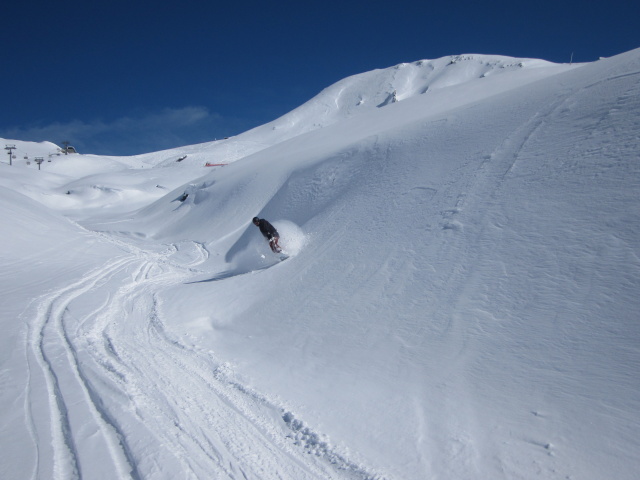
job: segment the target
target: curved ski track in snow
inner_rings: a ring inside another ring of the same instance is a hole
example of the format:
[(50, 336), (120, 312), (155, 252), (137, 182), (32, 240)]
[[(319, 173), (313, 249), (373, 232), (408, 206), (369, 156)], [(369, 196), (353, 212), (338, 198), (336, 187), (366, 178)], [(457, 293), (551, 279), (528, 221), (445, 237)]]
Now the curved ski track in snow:
[(158, 292), (193, 275), (197, 265), (205, 260), (208, 253), (203, 246), (192, 242), (182, 242), (159, 252), (146, 251), (104, 234), (99, 234), (125, 252), (77, 281), (38, 298), (24, 315), (29, 325), (27, 348), (29, 375), (25, 405), (30, 417), (30, 429), (37, 457), (31, 478), (60, 480), (83, 479), (381, 479), (380, 475), (371, 473), (340, 455), (292, 414), (234, 379), (229, 367), (215, 358), (213, 353), (183, 344), (165, 329)]

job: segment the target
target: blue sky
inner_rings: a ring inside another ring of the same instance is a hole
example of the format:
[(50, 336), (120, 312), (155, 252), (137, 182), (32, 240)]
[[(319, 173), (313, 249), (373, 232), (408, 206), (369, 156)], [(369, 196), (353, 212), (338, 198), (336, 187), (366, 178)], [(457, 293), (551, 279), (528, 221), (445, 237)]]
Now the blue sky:
[(627, 0), (593, 1), (540, 0), (536, 2), (501, 1), (442, 1), (314, 0), (292, 2), (185, 0), (179, 2), (136, 0), (58, 1), (13, 0), (3, 7), (1, 89), (3, 96), (0, 137), (22, 140), (62, 142), (67, 139), (83, 153), (130, 155), (203, 142), (234, 135), (277, 118), (310, 99), (322, 89), (347, 76), (401, 63), (465, 53), (495, 54), (567, 62), (587, 62), (640, 47), (640, 3)]

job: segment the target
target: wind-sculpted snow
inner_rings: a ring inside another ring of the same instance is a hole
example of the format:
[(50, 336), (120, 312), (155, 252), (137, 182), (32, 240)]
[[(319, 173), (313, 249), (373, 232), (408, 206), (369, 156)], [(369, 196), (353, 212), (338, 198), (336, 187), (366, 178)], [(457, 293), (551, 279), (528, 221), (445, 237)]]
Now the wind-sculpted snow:
[(276, 221), (274, 223), (280, 235), (279, 245), (282, 249), (281, 253), (274, 254), (266, 248), (266, 244), (255, 237), (249, 241), (241, 239), (236, 244), (227, 254), (227, 264), (223, 270), (203, 279), (192, 280), (188, 283), (196, 283), (217, 281), (241, 275), (257, 273), (277, 265), (283, 261), (299, 254), (307, 241), (307, 237), (297, 225), (289, 221)]

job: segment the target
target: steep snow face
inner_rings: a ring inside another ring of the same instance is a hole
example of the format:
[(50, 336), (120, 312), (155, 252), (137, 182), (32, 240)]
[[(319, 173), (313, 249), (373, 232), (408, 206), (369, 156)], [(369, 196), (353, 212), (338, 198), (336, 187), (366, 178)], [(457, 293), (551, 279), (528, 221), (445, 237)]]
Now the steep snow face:
[(281, 140), (329, 125), (354, 115), (370, 113), (372, 109), (380, 108), (393, 103), (454, 86), (473, 83), (482, 79), (486, 85), (481, 86), (487, 96), (492, 94), (491, 82), (487, 80), (496, 76), (502, 77), (503, 82), (499, 91), (507, 90), (508, 84), (521, 86), (532, 81), (567, 70), (573, 66), (553, 64), (547, 61), (486, 55), (460, 55), (444, 57), (436, 60), (423, 60), (411, 63), (405, 63), (389, 68), (358, 74), (340, 81), (322, 91), (317, 96), (291, 112), (276, 120), (246, 133), (264, 138), (271, 137)]
[[(357, 151), (370, 148), (371, 139), (377, 135), (386, 135), (389, 129), (411, 128), (417, 122), (443, 122), (449, 126), (457, 109), (468, 107), (534, 82), (579, 67), (554, 64), (540, 60), (520, 59), (498, 56), (464, 55), (431, 61), (421, 61), (353, 76), (333, 85), (297, 109), (275, 121), (228, 140), (196, 146), (181, 164), (192, 165), (195, 158), (212, 163), (230, 161), (243, 157), (243, 165), (234, 165), (233, 169), (217, 167), (206, 177), (176, 190), (139, 214), (135, 226), (146, 235), (164, 236), (198, 225), (197, 231), (191, 230), (196, 239), (207, 239), (212, 225), (233, 224), (226, 227), (227, 231), (236, 231), (239, 227), (232, 217), (217, 218), (220, 211), (214, 208), (192, 212), (190, 216), (184, 216), (194, 203), (202, 203), (204, 198), (214, 198), (231, 205), (244, 202), (248, 198), (253, 199), (256, 212), (264, 207), (263, 199), (285, 182), (293, 172), (304, 181), (303, 169), (315, 169), (318, 162), (339, 163), (345, 158), (359, 158)], [(398, 102), (387, 101), (394, 90), (397, 95)], [(176, 201), (188, 192), (193, 193), (183, 202)], [(175, 165), (176, 152), (172, 152), (174, 160), (163, 165)], [(341, 173), (337, 172), (334, 178), (341, 178)], [(169, 210), (177, 214), (166, 215)]]
[[(0, 475), (4, 478), (122, 478), (403, 479), (534, 478), (633, 479), (640, 468), (639, 327), (640, 246), (639, 209), (640, 49), (580, 67), (475, 55), (406, 64), (345, 79), (283, 118), (232, 139), (129, 158), (100, 160), (83, 156), (51, 162), (51, 172), (0, 164), (2, 227), (16, 236), (0, 236), (2, 271), (2, 425)], [(250, 218), (265, 217), (279, 229), (289, 259), (273, 255)], [(223, 158), (234, 162), (224, 167), (202, 168)]]
[[(377, 108), (436, 90), (475, 81), (497, 75), (506, 75), (512, 79), (514, 85), (527, 82), (527, 78), (541, 78), (537, 74), (542, 76), (566, 70), (566, 66), (553, 64), (545, 61), (528, 59), (516, 59), (508, 57), (479, 55), (460, 55), (431, 60), (423, 60), (412, 63), (406, 63), (382, 70), (378, 70), (357, 75), (345, 79), (326, 89), (309, 103), (321, 103), (325, 108), (327, 122), (335, 121), (344, 117), (364, 112), (373, 107)], [(306, 104), (299, 109), (305, 109)]]
[[(637, 236), (639, 170), (635, 157), (640, 62), (635, 51), (618, 59), (596, 63), (518, 88), (479, 90), (482, 80), (443, 88), (434, 102), (425, 94), (291, 139), (211, 175), (201, 189), (203, 201), (181, 206), (185, 213), (173, 226), (167, 210), (159, 203), (152, 207), (165, 222), (159, 235), (169, 239), (185, 233), (206, 243), (211, 255), (206, 265), (214, 271), (163, 296), (166, 320), (177, 331), (185, 327), (180, 313), (193, 308), (192, 342), (209, 347), (231, 361), (259, 389), (296, 401), (295, 412), (360, 453), (375, 470), (394, 478), (527, 478), (532, 467), (545, 479), (561, 474), (597, 479), (614, 471), (617, 478), (633, 478), (634, 455), (628, 441), (638, 430), (636, 383), (631, 372), (639, 363), (638, 301), (632, 290), (640, 283)], [(307, 237), (305, 248), (283, 264), (274, 264), (249, 219), (256, 214), (275, 221), (286, 219), (300, 226)], [(617, 467), (610, 458), (625, 458)]]

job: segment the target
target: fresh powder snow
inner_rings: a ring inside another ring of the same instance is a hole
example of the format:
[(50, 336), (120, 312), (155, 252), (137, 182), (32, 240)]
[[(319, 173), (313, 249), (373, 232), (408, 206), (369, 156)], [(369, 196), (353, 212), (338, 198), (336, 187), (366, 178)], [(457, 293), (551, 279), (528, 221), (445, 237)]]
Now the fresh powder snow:
[[(0, 157), (1, 390), (0, 478), (5, 479), (282, 479), (389, 480), (636, 479), (640, 461), (640, 49), (588, 64), (559, 65), (539, 60), (472, 54), (407, 63), (346, 78), (279, 119), (232, 138), (127, 158), (63, 153), (55, 144), (0, 139), (6, 157)], [(266, 218), (279, 230), (287, 259), (274, 255), (251, 219)]]

